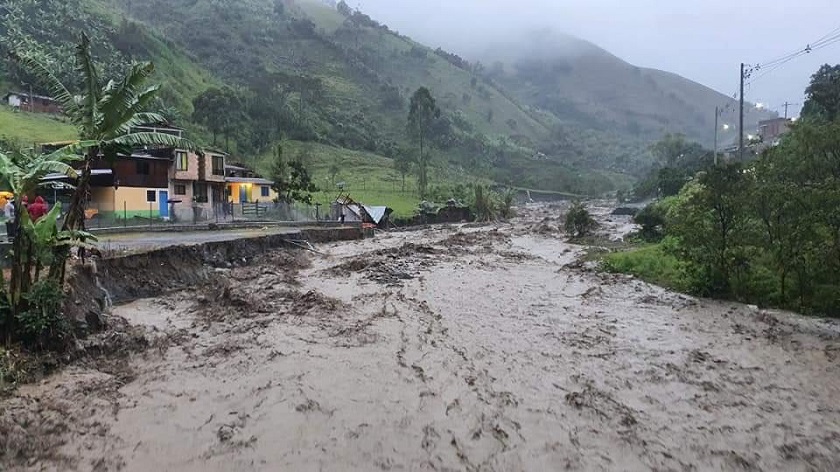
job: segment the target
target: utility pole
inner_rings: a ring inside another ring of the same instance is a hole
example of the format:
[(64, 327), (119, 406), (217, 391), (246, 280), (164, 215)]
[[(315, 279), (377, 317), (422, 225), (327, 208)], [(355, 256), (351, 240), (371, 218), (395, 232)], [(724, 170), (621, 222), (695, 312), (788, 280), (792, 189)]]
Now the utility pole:
[(787, 121), (789, 115), (788, 112), (788, 108), (791, 106), (795, 106), (800, 104), (798, 103), (793, 103), (785, 102), (784, 105), (785, 112), (784, 113), (784, 117)]
[(740, 89), (739, 112), (739, 157), (742, 163), (744, 159), (744, 92), (745, 70), (745, 64), (741, 62), (740, 71)]
[(718, 105), (715, 109), (715, 121), (714, 144), (714, 165), (717, 166), (718, 162), (718, 121), (720, 113)]

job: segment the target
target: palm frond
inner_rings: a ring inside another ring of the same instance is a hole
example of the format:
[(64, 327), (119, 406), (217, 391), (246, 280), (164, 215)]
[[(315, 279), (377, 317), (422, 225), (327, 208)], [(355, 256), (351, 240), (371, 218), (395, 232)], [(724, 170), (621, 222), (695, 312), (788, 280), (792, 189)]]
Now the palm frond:
[(83, 159), (83, 155), (87, 149), (99, 146), (100, 142), (93, 140), (84, 140), (80, 141), (76, 141), (48, 154), (43, 157), (45, 159), (54, 160), (62, 162), (71, 162)]
[(35, 186), (40, 179), (49, 174), (61, 174), (67, 177), (75, 179), (79, 176), (76, 170), (68, 164), (60, 161), (48, 160), (40, 159), (32, 163), (32, 166), (26, 169), (26, 174), (23, 176), (24, 180), (35, 182)]
[[(102, 114), (102, 128), (112, 130), (116, 129), (121, 126), (126, 117), (132, 114), (127, 111), (132, 110), (136, 113), (143, 110), (136, 105), (140, 99), (149, 89), (141, 89), (142, 84), (154, 71), (154, 66), (150, 63), (133, 64), (131, 70), (119, 84), (108, 84), (100, 99), (99, 108)], [(155, 94), (157, 89), (155, 86)]]
[(128, 121), (122, 123), (117, 127), (106, 131), (106, 136), (118, 136), (130, 133), (136, 128), (140, 126), (147, 125), (168, 124), (166, 119), (162, 114), (151, 112), (142, 112), (134, 114)]
[(188, 150), (193, 151), (200, 151), (199, 147), (191, 141), (180, 137), (162, 133), (150, 132), (138, 132), (123, 135), (107, 141), (104, 145), (127, 146), (133, 148), (145, 146), (162, 146)]
[(57, 101), (61, 106), (65, 114), (73, 118), (77, 107), (73, 96), (63, 83), (37, 58), (33, 55), (13, 50), (9, 52), (9, 57), (22, 68), (35, 77), (48, 91), (53, 99)]
[[(135, 96), (132, 102), (122, 109), (120, 115), (115, 117), (111, 120), (113, 124), (111, 128), (105, 136), (106, 138), (130, 132), (130, 127), (139, 124), (145, 123), (139, 123), (132, 125), (127, 125), (127, 121), (131, 120), (136, 115), (142, 113), (149, 113), (145, 111), (148, 106), (155, 98), (159, 89), (159, 85), (154, 85), (149, 87)], [(160, 120), (155, 120), (154, 124), (167, 122), (162, 116)]]
[(19, 188), (20, 178), (23, 173), (22, 169), (14, 162), (10, 156), (0, 153), (0, 174), (7, 179), (12, 189), (13, 193), (19, 193)]
[(80, 125), (83, 129), (86, 136), (91, 136), (98, 120), (98, 110), (97, 106), (101, 92), (98, 74), (96, 67), (90, 53), (90, 41), (88, 36), (83, 32), (80, 37), (80, 41), (76, 47), (76, 54), (77, 69), (82, 79), (84, 94), (82, 97), (82, 107), (80, 115), (81, 120)]

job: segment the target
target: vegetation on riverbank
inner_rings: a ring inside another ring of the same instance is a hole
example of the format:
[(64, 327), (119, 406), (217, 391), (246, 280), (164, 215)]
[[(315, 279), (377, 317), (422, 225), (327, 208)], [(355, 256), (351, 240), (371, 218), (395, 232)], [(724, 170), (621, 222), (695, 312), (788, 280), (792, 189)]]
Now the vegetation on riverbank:
[(678, 188), (675, 196), (655, 203), (635, 217), (643, 227), (642, 236), (652, 239), (665, 238), (660, 244), (606, 257), (602, 265), (608, 270), (630, 273), (660, 284), (705, 296), (720, 297), (759, 305), (785, 308), (811, 314), (840, 316), (840, 66), (824, 66), (812, 78), (802, 118), (778, 144), (769, 146), (752, 162), (708, 163), (688, 181)]

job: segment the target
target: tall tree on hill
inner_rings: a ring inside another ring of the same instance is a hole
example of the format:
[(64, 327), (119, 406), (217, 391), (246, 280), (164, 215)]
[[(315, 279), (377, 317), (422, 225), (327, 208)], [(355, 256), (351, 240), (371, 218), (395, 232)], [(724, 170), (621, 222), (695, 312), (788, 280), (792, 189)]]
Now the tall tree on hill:
[(338, 2), (337, 7), (337, 11), (342, 15), (345, 17), (350, 17), (353, 13), (352, 9), (349, 6), (344, 0), (342, 0)]
[(400, 149), (393, 160), (394, 169), (401, 175), (402, 181), (402, 192), (405, 192), (405, 178), (411, 171), (414, 161), (411, 151), (407, 149)]
[(825, 63), (812, 77), (810, 84), (806, 90), (807, 99), (803, 107), (802, 114), (804, 118), (822, 119), (830, 121), (840, 118), (840, 65), (831, 66)]
[[(189, 149), (198, 149), (192, 142), (172, 135), (154, 132), (137, 131), (137, 126), (166, 123), (166, 119), (159, 114), (145, 111), (151, 105), (159, 90), (159, 85), (145, 86), (145, 82), (154, 71), (152, 63), (137, 63), (119, 80), (109, 80), (104, 85), (91, 56), (91, 45), (88, 36), (84, 32), (75, 48), (76, 60), (80, 90), (75, 93), (61, 82), (44, 64), (39, 56), (24, 50), (13, 50), (10, 54), (11, 59), (38, 79), (60, 105), (63, 112), (78, 129), (80, 143), (85, 144), (80, 149), (84, 156), (76, 185), (63, 226), (63, 230), (76, 231), (84, 230), (85, 220), (84, 210), (90, 195), (91, 164), (101, 157), (113, 162), (119, 153), (130, 153), (133, 148), (156, 145)], [(63, 278), (65, 262), (69, 253), (65, 247), (60, 247), (57, 252), (56, 262), (51, 267), (51, 274), (58, 273)]]
[(319, 191), (312, 181), (306, 162), (309, 156), (306, 150), (302, 149), (295, 158), (290, 161), (286, 160), (282, 145), (278, 144), (274, 153), (274, 159), (271, 169), (271, 177), (274, 183), (271, 187), (277, 192), (279, 201), (286, 203), (300, 202), (307, 204), (312, 204), (312, 193)]
[(228, 87), (207, 89), (193, 100), (194, 110), (192, 116), (194, 122), (206, 126), (213, 136), (213, 145), (217, 146), (217, 137), (221, 134), (225, 135), (225, 146), (229, 151), (229, 139), (236, 127), (244, 118), (244, 108), (243, 103), (236, 91)]
[(418, 161), (418, 185), (421, 198), (425, 198), (428, 184), (428, 167), (429, 155), (426, 144), (430, 131), (435, 120), (439, 118), (441, 113), (429, 89), (425, 87), (420, 87), (413, 95), (410, 102), (410, 108), (408, 118), (408, 131), (412, 140), (418, 143), (419, 148)]

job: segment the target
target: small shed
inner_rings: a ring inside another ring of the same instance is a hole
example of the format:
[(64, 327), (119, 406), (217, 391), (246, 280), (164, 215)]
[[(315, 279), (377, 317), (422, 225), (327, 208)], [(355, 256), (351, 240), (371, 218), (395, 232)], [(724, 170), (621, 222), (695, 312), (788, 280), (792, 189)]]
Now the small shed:
[(17, 109), (39, 113), (46, 113), (57, 114), (61, 113), (61, 107), (58, 102), (50, 97), (20, 92), (9, 92), (3, 98), (9, 106)]
[(356, 223), (371, 224), (381, 228), (386, 227), (389, 220), (389, 217), (393, 210), (386, 206), (371, 206), (361, 204), (355, 201), (348, 195), (341, 195), (331, 204), (331, 219), (340, 221), (344, 215), (344, 222), (349, 223)]

